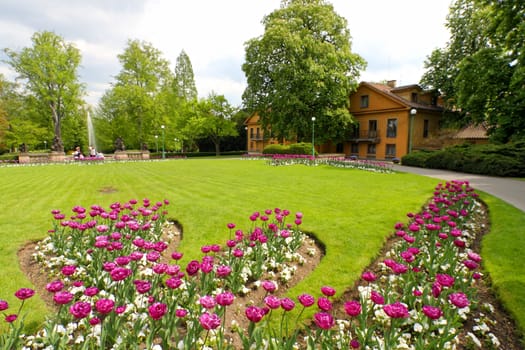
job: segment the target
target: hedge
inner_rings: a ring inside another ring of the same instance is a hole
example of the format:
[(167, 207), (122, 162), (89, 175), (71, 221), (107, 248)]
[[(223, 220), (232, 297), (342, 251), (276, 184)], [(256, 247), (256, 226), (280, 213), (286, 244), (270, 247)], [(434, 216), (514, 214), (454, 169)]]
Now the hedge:
[[(271, 144), (266, 146), (263, 151), (263, 154), (291, 154), (312, 155), (312, 143), (296, 143), (294, 144), (287, 145), (275, 144)], [(316, 156), (317, 154), (316, 150), (315, 152)]]
[(494, 176), (511, 177), (525, 177), (525, 141), (521, 141), (502, 145), (489, 144), (487, 145), (479, 145), (465, 144), (448, 147), (437, 151), (417, 151), (407, 155), (402, 158), (402, 164), (404, 165), (438, 169), (443, 169), (461, 172)]

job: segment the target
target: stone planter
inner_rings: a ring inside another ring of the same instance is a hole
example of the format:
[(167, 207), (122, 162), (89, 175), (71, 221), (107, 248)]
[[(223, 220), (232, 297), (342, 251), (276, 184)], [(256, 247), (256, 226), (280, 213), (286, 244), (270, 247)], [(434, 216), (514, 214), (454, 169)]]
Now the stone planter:
[(66, 158), (64, 152), (37, 153), (30, 153), (24, 152), (26, 153), (20, 153), (18, 157), (18, 161), (20, 164), (37, 163), (59, 162), (63, 162)]

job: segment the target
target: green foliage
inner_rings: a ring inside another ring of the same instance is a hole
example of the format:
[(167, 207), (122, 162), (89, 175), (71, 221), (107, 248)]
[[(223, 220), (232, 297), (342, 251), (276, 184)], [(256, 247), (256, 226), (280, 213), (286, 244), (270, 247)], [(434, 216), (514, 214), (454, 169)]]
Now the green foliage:
[(289, 153), (292, 154), (296, 154), (311, 155), (312, 153), (312, 147), (313, 149), (312, 143), (307, 143), (301, 142), (303, 143), (299, 143), (291, 144), (289, 146)]
[(173, 116), (166, 115), (167, 107), (167, 96), (173, 82), (173, 75), (170, 71), (168, 61), (163, 58), (161, 52), (155, 48), (149, 43), (136, 40), (129, 40), (128, 45), (123, 53), (118, 56), (122, 67), (112, 88), (105, 93), (101, 100), (97, 118), (106, 120), (102, 123), (107, 127), (103, 139), (108, 143), (113, 141), (122, 136), (127, 148), (141, 149), (144, 143), (151, 145), (154, 141), (154, 135), (161, 135), (161, 125), (165, 125), (165, 132), (173, 129)]
[(265, 154), (287, 154), (288, 152), (288, 147), (284, 145), (280, 144), (271, 144), (266, 146), (265, 146), (262, 153)]
[(525, 27), (522, 22), (525, 15), (525, 2), (518, 0), (499, 1), (479, 0), (456, 0), (451, 6), (447, 22), (451, 37), (446, 47), (434, 50), (425, 63), (426, 71), (421, 80), (422, 85), (440, 90), (444, 96), (447, 107), (456, 110), (464, 126), (472, 121), (487, 123), (492, 140), (505, 143), (511, 140), (516, 141), (525, 137), (525, 120), (522, 116), (525, 112), (525, 55), (522, 50), (525, 39)]
[[(286, 145), (276, 144), (271, 144), (266, 146), (263, 150), (263, 154), (289, 154), (308, 155), (312, 155), (312, 143), (297, 143), (295, 144)], [(317, 154), (316, 150), (314, 154)]]
[(183, 50), (177, 58), (175, 68), (175, 75), (173, 83), (173, 87), (174, 93), (176, 97), (186, 101), (196, 100), (198, 96), (197, 89), (195, 83), (193, 70), (189, 56)]
[(212, 92), (207, 99), (200, 101), (198, 105), (199, 109), (199, 117), (202, 121), (201, 128), (201, 135), (208, 137), (212, 141), (215, 146), (216, 155), (220, 155), (220, 143), (222, 139), (227, 136), (236, 136), (237, 134), (236, 124), (232, 119), (236, 111), (228, 102), (223, 95), (218, 95)]
[(444, 169), (462, 172), (495, 176), (516, 177), (525, 177), (525, 142), (518, 142), (504, 145), (474, 145), (466, 144), (450, 147), (437, 151), (418, 151), (407, 155), (402, 158), (402, 164), (404, 165), (438, 169)]
[(65, 117), (78, 118), (84, 114), (79, 112), (82, 104), (81, 98), (84, 92), (84, 86), (79, 83), (78, 70), (81, 59), (80, 51), (71, 44), (65, 42), (61, 37), (50, 31), (36, 32), (32, 37), (32, 47), (23, 48), (19, 53), (8, 49), (4, 50), (8, 57), (8, 64), (19, 74), (19, 78), (24, 79), (26, 92), (33, 97), (38, 106), (37, 111), (45, 121), (50, 114), (56, 140), (56, 151), (63, 151), (62, 132), (61, 122)]
[(0, 157), (0, 162), (13, 163), (17, 161), (18, 159), (18, 154), (12, 153), (8, 153), (6, 154), (1, 154)]
[(311, 134), (311, 119), (314, 115), (319, 128), (318, 138), (321, 143), (327, 140), (343, 140), (345, 132), (353, 122), (348, 110), (348, 96), (356, 89), (359, 73), (365, 66), (365, 61), (358, 55), (351, 52), (351, 39), (346, 20), (335, 12), (332, 5), (323, 0), (293, 0), (282, 2), (282, 6), (263, 19), (265, 31), (263, 36), (249, 40), (246, 45), (246, 62), (241, 66), (247, 78), (248, 87), (243, 94), (243, 101), (248, 110), (259, 113), (263, 127), (267, 128), (271, 125), (272, 132), (278, 139), (296, 137), (301, 141)]

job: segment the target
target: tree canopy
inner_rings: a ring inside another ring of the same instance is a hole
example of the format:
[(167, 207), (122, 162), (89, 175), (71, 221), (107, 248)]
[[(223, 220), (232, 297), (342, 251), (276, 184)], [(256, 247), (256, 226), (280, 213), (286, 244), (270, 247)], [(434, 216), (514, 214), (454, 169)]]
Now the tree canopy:
[(81, 61), (80, 51), (72, 44), (65, 42), (63, 38), (52, 32), (44, 31), (35, 33), (32, 37), (32, 47), (23, 48), (19, 53), (8, 49), (4, 49), (8, 58), (7, 62), (18, 74), (20, 79), (24, 80), (24, 86), (27, 94), (31, 95), (39, 106), (38, 111), (51, 119), (54, 129), (54, 137), (53, 146), (55, 151), (63, 151), (62, 132), (61, 124), (63, 119), (69, 115), (73, 116), (81, 114), (82, 99), (85, 87), (80, 83), (77, 71)]
[(229, 136), (236, 136), (238, 133), (236, 128), (236, 124), (233, 117), (236, 112), (235, 108), (230, 105), (225, 97), (212, 92), (207, 99), (203, 100), (199, 103), (200, 114), (203, 121), (201, 125), (203, 135), (209, 137), (209, 138), (215, 146), (216, 155), (220, 155), (220, 143), (223, 138)]
[(503, 142), (525, 138), (525, 63), (525, 2), (518, 0), (497, 1), (493, 0), (457, 0), (451, 5), (447, 23), (451, 35), (446, 47), (434, 50), (425, 62), (426, 71), (421, 80), (421, 84), (426, 87), (439, 89), (444, 96), (447, 106), (456, 111), (460, 124), (481, 123), (488, 125), (492, 140)]
[(175, 75), (174, 80), (173, 87), (176, 97), (180, 98), (186, 101), (194, 100), (198, 98), (197, 88), (196, 87), (192, 65), (189, 57), (184, 50), (183, 50), (177, 58), (175, 66)]
[(246, 60), (242, 67), (247, 79), (247, 87), (243, 94), (243, 102), (248, 111), (259, 113), (264, 128), (271, 128), (272, 134), (279, 138), (297, 138), (299, 142), (310, 136), (312, 116), (316, 118), (317, 134), (316, 141), (321, 143), (328, 140), (341, 141), (352, 122), (348, 107), (350, 93), (356, 89), (360, 72), (367, 65), (359, 55), (351, 52), (351, 37), (346, 20), (335, 12), (332, 5), (323, 0), (283, 0), (279, 8), (263, 19), (265, 31), (262, 36), (249, 40), (246, 44)]
[(148, 43), (137, 40), (129, 40), (127, 46), (122, 54), (118, 55), (122, 68), (115, 78), (116, 82), (102, 97), (100, 105), (100, 114), (103, 120), (99, 124), (108, 124), (109, 134), (104, 135), (106, 144), (110, 143), (120, 136), (124, 139), (128, 148), (141, 149), (147, 144), (155, 142), (154, 135), (160, 133), (162, 125), (167, 125), (169, 121), (166, 111), (165, 95), (170, 88), (173, 81), (173, 74), (169, 68), (169, 62), (163, 58), (161, 52)]

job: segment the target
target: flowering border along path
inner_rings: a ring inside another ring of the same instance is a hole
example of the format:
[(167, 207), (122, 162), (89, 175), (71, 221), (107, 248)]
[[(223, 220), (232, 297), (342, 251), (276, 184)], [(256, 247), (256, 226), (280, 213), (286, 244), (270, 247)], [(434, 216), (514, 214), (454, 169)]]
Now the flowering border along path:
[[(112, 204), (108, 210), (98, 206), (73, 208), (73, 215), (68, 218), (60, 210), (53, 210), (55, 225), (48, 238), (39, 243), (34, 256), (51, 279), (46, 288), (53, 297), (58, 312), (48, 316), (42, 328), (34, 335), (23, 334), (23, 301), (35, 294), (32, 289), (22, 288), (15, 294), (22, 303), (14, 307), (0, 299), (0, 311), (4, 312), (10, 331), (0, 336), (0, 347), (10, 349), (173, 349), (349, 349), (453, 349), (466, 343), (497, 349), (500, 341), (491, 333), (490, 304), (478, 304), (476, 289), (482, 275), (479, 271), (481, 256), (470, 248), (475, 238), (477, 216), (483, 213), (476, 194), (467, 182), (450, 182), (436, 187), (432, 200), (417, 214), (409, 214), (409, 224), (396, 223), (395, 235), (401, 238), (391, 249), (378, 271), (365, 271), (361, 277), (366, 284), (360, 287), (358, 297), (352, 300), (335, 300), (336, 290), (325, 285), (317, 296), (302, 294), (296, 299), (275, 296), (276, 289), (290, 278), (296, 266), (305, 260), (297, 251), (309, 238), (299, 230), (303, 215), (278, 208), (253, 213), (249, 218), (251, 223), (248, 231), (235, 230), (235, 224), (228, 223), (224, 245), (214, 244), (202, 246), (203, 259), (180, 266), (181, 252), (166, 252), (172, 237), (166, 234), (168, 201), (152, 203), (148, 200)], [(260, 298), (243, 307), (241, 314), (245, 322), (231, 321), (235, 302), (255, 288), (263, 292)], [(473, 330), (462, 330), (465, 320), (475, 317)], [(173, 259), (170, 263), (161, 262), (166, 253)]]

